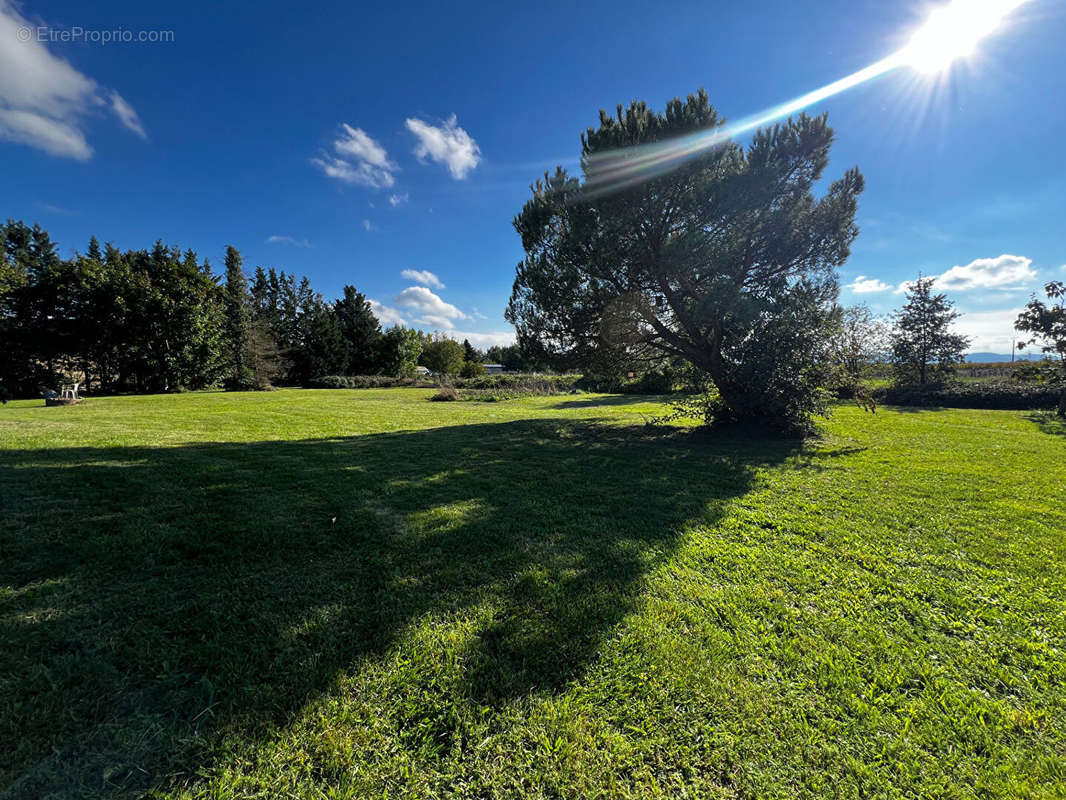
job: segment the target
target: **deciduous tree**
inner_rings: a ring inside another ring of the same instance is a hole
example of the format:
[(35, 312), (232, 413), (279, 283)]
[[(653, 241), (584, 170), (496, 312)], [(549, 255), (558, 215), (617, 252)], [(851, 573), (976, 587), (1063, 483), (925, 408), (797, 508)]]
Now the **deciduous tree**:
[(1018, 343), (1024, 347), (1036, 345), (1050, 358), (1057, 360), (1061, 393), (1058, 410), (1059, 415), (1066, 416), (1066, 283), (1054, 281), (1045, 285), (1046, 301), (1033, 296), (1015, 322), (1015, 329), (1031, 335), (1031, 339)]
[(436, 338), (424, 345), (421, 357), (422, 364), (439, 376), (450, 376), (458, 373), (464, 361), (464, 354), (462, 346), (453, 340), (441, 336)]

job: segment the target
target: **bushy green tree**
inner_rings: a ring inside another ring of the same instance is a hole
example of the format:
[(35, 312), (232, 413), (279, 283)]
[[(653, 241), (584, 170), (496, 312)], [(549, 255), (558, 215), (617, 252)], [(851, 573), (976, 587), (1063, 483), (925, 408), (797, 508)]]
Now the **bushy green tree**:
[(532, 369), (533, 365), (523, 352), (518, 344), (503, 346), (495, 345), (487, 349), (486, 358), (489, 363), (498, 363), (506, 370), (516, 372), (524, 372)]
[(1046, 301), (1033, 296), (1015, 322), (1015, 328), (1020, 331), (1029, 334), (1031, 338), (1019, 343), (1022, 347), (1039, 346), (1048, 357), (1057, 361), (1058, 373), (1057, 379), (1060, 384), (1061, 394), (1058, 409), (1059, 415), (1066, 416), (1066, 283), (1054, 281), (1045, 285)]
[(892, 357), (897, 383), (922, 385), (943, 381), (952, 375), (956, 365), (963, 362), (969, 338), (953, 332), (952, 325), (961, 315), (944, 293), (934, 294), (932, 290), (934, 279), (920, 277), (907, 289), (905, 305), (893, 314), (893, 324), (890, 336)]
[(340, 320), (332, 307), (321, 299), (320, 295), (304, 304), (299, 322), (301, 335), (299, 348), (293, 351), (293, 376), (300, 385), (307, 385), (311, 379), (322, 376), (345, 374), (350, 362), (350, 346), (344, 335)]
[(158, 242), (150, 251), (120, 251), (108, 244), (102, 253), (97, 239), (90, 240), (87, 253), (62, 260), (44, 230), (10, 222), (4, 227), (4, 261), (0, 274), (0, 327), (4, 328), (5, 347), (0, 348), (0, 379), (13, 394), (29, 395), (67, 380), (81, 380), (90, 389), (155, 391), (207, 385), (218, 378), (221, 295), (207, 263), (199, 264), (194, 253), (183, 254)]
[(854, 216), (864, 180), (856, 168), (830, 184), (822, 198), (812, 194), (826, 167), (834, 133), (823, 117), (801, 116), (757, 133), (747, 149), (725, 140), (680, 160), (670, 156), (700, 138), (711, 138), (723, 123), (703, 92), (669, 102), (661, 114), (636, 101), (613, 117), (601, 111), (599, 128), (589, 128), (582, 138), (583, 182), (560, 169), (535, 185), (532, 197), (514, 221), (527, 257), (519, 265), (506, 317), (515, 325), (522, 350), (559, 368), (583, 367), (608, 346), (638, 359), (650, 353), (683, 358), (710, 375), (729, 417), (790, 429), (806, 429), (812, 414), (821, 410), (824, 355), (838, 289), (835, 269), (845, 261), (857, 232)]
[(483, 364), (477, 361), (464, 360), (460, 368), (459, 373), (460, 377), (467, 378), (474, 378), (486, 374), (486, 370)]
[(464, 339), (462, 343), (464, 354), (464, 361), (469, 362), (481, 362), (483, 355), (470, 343), (469, 339)]
[(380, 345), (380, 369), (382, 374), (398, 377), (409, 377), (414, 375), (423, 347), (423, 338), (420, 331), (396, 325), (383, 332)]
[(421, 356), (421, 363), (439, 376), (451, 376), (457, 374), (464, 363), (462, 346), (458, 342), (441, 336), (434, 339), (424, 345)]
[(34, 308), (34, 283), (42, 268), (35, 263), (34, 252), (40, 252), (40, 246), (34, 247), (33, 240), (39, 234), (40, 228), (31, 228), (20, 221), (8, 220), (1, 230), (3, 250), (0, 254), (0, 358), (0, 384), (8, 396), (17, 396), (35, 393), (41, 382), (50, 379), (46, 366), (36, 358), (34, 342), (41, 334)]

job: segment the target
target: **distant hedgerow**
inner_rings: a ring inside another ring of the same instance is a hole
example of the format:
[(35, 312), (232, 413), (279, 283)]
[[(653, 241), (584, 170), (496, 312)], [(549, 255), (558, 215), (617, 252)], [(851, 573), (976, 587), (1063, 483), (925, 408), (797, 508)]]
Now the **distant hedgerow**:
[(423, 387), (428, 388), (435, 385), (429, 378), (399, 377), (379, 375), (365, 375), (343, 376), (331, 375), (312, 378), (307, 384), (308, 388), (341, 389), (385, 388), (402, 387)]
[(1027, 384), (1016, 382), (997, 382), (993, 383), (953, 383), (931, 386), (889, 386), (875, 390), (873, 395), (880, 404), (888, 405), (1010, 410), (1054, 409), (1059, 401), (1059, 392), (1057, 388), (1044, 384)]

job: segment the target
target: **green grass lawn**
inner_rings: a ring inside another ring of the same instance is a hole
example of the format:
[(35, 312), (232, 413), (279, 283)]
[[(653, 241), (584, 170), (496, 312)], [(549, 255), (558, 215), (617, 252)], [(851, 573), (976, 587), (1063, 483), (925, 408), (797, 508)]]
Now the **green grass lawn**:
[(0, 411), (0, 797), (535, 797), (929, 797), (1061, 797), (1066, 795), (1066, 440), (1061, 427), (1014, 412), (880, 409), (875, 416), (841, 406), (818, 441), (802, 446), (735, 433), (645, 427), (642, 417), (662, 409), (653, 398), (581, 395), (486, 403), (429, 403), (426, 389), (98, 398), (68, 409), (16, 401)]

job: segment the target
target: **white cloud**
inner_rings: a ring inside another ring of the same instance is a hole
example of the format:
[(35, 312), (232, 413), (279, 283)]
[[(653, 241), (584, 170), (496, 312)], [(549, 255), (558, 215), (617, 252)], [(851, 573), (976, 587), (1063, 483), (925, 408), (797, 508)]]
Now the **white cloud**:
[(393, 194), (389, 196), (388, 200), (391, 206), (394, 207), (407, 203), (409, 199), (409, 194), (406, 192), (402, 194)]
[(346, 123), (342, 123), (343, 136), (334, 142), (334, 148), (343, 155), (350, 156), (358, 160), (391, 172), (396, 166), (389, 161), (385, 148), (361, 129), (353, 127)]
[(6, 0), (0, 0), (0, 138), (34, 147), (55, 156), (87, 160), (94, 154), (83, 129), (84, 118), (96, 108), (109, 108), (124, 126), (143, 138), (146, 134), (135, 110), (116, 92), (106, 89), (62, 59), (55, 56), (32, 34), (38, 26), (26, 19)]
[(419, 323), (444, 330), (450, 330), (455, 327), (454, 320), (459, 319), (470, 319), (467, 315), (455, 306), (445, 301), (424, 286), (413, 286), (405, 289), (396, 297), (394, 302), (400, 306), (411, 309), (415, 313), (419, 315), (415, 320)]
[(470, 332), (451, 330), (446, 332), (447, 336), (461, 342), (464, 338), (469, 340), (472, 345), (480, 349), (495, 346), (506, 346), (514, 344), (516, 340), (516, 335), (514, 331)]
[(327, 153), (311, 159), (311, 163), (318, 167), (328, 176), (346, 183), (362, 185), (372, 188), (389, 188), (395, 184), (394, 173), (398, 170), (398, 166), (389, 160), (385, 148), (362, 130), (342, 123), (342, 135), (333, 142), (333, 148), (339, 156)]
[(36, 147), (54, 156), (68, 157), (83, 161), (90, 159), (93, 151), (81, 130), (74, 125), (24, 110), (0, 109), (0, 138)]
[(1007, 354), (1011, 352), (1011, 344), (1022, 336), (1014, 330), (1014, 323), (1022, 308), (975, 312), (964, 312), (954, 324), (956, 331), (971, 338), (969, 352), (993, 352)]
[(365, 230), (369, 232), (373, 231), (377, 229), (369, 219), (364, 219), (362, 223)]
[[(1037, 273), (1031, 268), (1032, 260), (1022, 256), (1004, 254), (994, 258), (978, 258), (965, 265), (955, 265), (939, 276), (931, 276), (937, 289), (944, 290), (965, 291), (975, 289), (996, 289), (1002, 291), (1020, 291), (1026, 288), (1026, 283), (1037, 277)], [(901, 282), (896, 290), (896, 294), (903, 294), (911, 288), (915, 282), (910, 280)]]
[(374, 299), (368, 299), (372, 311), (379, 321), (384, 327), (395, 325), (406, 325), (406, 321), (402, 312), (397, 309), (387, 306)]
[(310, 243), (307, 239), (297, 239), (291, 236), (285, 235), (270, 235), (266, 241), (267, 243), (274, 244), (283, 244), (306, 248), (312, 247)]
[[(1026, 283), (1036, 278), (1038, 274), (1031, 268), (1032, 260), (1022, 256), (1004, 254), (994, 258), (982, 258), (976, 259), (965, 265), (956, 265), (940, 275), (926, 276), (933, 278), (935, 289), (942, 290), (965, 291), (975, 289), (995, 289), (1001, 291), (1021, 291), (1026, 289)], [(900, 283), (895, 293), (902, 294), (909, 290), (916, 282), (909, 280)]]
[(457, 125), (457, 117), (453, 114), (439, 127), (415, 118), (408, 118), (405, 126), (420, 140), (413, 153), (423, 162), (428, 158), (447, 167), (454, 179), (461, 180), (480, 163), (480, 149), (475, 140), (462, 128)]
[(1025, 283), (1036, 277), (1035, 271), (1031, 269), (1032, 260), (1022, 256), (1004, 254), (994, 258), (978, 258), (963, 266), (954, 266), (936, 279), (936, 285), (940, 288), (950, 290), (967, 290), (979, 288), (1022, 289)]
[(415, 319), (415, 321), (431, 329), (445, 331), (454, 329), (455, 325), (453, 320), (444, 316), (433, 314), (425, 314)]
[(876, 278), (868, 278), (864, 275), (860, 275), (851, 283), (845, 286), (856, 294), (862, 294), (883, 292), (892, 288), (890, 285)]
[(110, 100), (112, 109), (123, 125), (143, 139), (147, 139), (147, 135), (139, 116), (129, 103), (116, 91), (110, 92)]
[(423, 286), (427, 286), (444, 290), (445, 286), (433, 272), (426, 270), (405, 269), (401, 272), (401, 276), (406, 279)]

